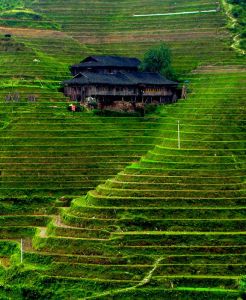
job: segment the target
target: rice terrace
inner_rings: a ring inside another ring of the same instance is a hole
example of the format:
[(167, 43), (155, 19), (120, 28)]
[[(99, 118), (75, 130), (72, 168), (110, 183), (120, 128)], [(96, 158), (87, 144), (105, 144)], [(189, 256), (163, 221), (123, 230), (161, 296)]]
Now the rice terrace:
[(245, 160), (246, 18), (246, 0), (55, 0), (0, 0), (0, 300), (38, 299), (43, 300), (111, 299), (128, 300), (142, 299), (165, 300), (246, 300), (246, 225)]

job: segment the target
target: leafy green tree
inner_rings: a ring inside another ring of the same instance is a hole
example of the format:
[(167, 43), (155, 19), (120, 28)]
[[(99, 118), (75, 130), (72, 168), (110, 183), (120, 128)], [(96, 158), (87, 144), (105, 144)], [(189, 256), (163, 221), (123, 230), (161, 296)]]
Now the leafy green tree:
[(176, 79), (176, 75), (174, 71), (171, 66), (171, 52), (168, 46), (164, 44), (161, 44), (157, 46), (150, 49), (145, 53), (144, 58), (140, 67), (141, 71), (156, 72), (160, 73), (164, 76), (170, 79), (174, 80)]

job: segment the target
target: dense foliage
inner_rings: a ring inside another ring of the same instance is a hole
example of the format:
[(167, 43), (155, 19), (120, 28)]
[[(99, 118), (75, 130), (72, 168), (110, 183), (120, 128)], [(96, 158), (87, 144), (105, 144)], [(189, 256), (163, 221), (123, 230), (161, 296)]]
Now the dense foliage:
[(163, 43), (163, 44), (157, 46), (150, 49), (145, 53), (143, 61), (140, 68), (144, 71), (154, 72), (158, 72), (170, 79), (176, 79), (176, 77), (174, 71), (171, 66), (171, 51), (168, 46)]
[(232, 5), (231, 13), (232, 15), (237, 21), (233, 28), (234, 32), (238, 34), (239, 34), (240, 40), (240, 44), (239, 44), (242, 49), (246, 50), (246, 1), (244, 0), (227, 0), (228, 3)]

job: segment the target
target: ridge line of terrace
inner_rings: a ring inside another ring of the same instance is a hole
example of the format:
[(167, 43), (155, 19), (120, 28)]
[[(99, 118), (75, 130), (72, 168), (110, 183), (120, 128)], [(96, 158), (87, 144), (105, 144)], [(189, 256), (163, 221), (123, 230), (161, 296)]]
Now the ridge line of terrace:
[(194, 11), (183, 12), (169, 13), (164, 13), (148, 14), (134, 14), (133, 17), (149, 17), (160, 16), (164, 16), (181, 15), (191, 14), (208, 13), (214, 13), (219, 11), (217, 9), (213, 9), (211, 10)]

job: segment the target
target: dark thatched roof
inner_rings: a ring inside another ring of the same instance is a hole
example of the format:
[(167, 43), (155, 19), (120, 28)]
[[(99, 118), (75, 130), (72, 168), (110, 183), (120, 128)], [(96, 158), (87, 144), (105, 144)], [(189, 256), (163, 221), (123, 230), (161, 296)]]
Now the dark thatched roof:
[(89, 56), (78, 64), (73, 65), (71, 68), (92, 68), (99, 67), (97, 68), (104, 67), (113, 67), (118, 68), (116, 67), (125, 68), (136, 68), (140, 65), (140, 61), (136, 58), (123, 57), (115, 56)]
[(158, 86), (169, 85), (173, 85), (175, 86), (179, 83), (169, 80), (157, 73), (143, 72), (119, 72), (111, 74), (105, 73), (96, 73), (86, 71), (88, 72), (82, 72), (76, 75), (73, 79), (64, 81), (62, 85), (85, 85), (92, 84), (120, 86), (125, 86), (148, 85), (154, 85)]

